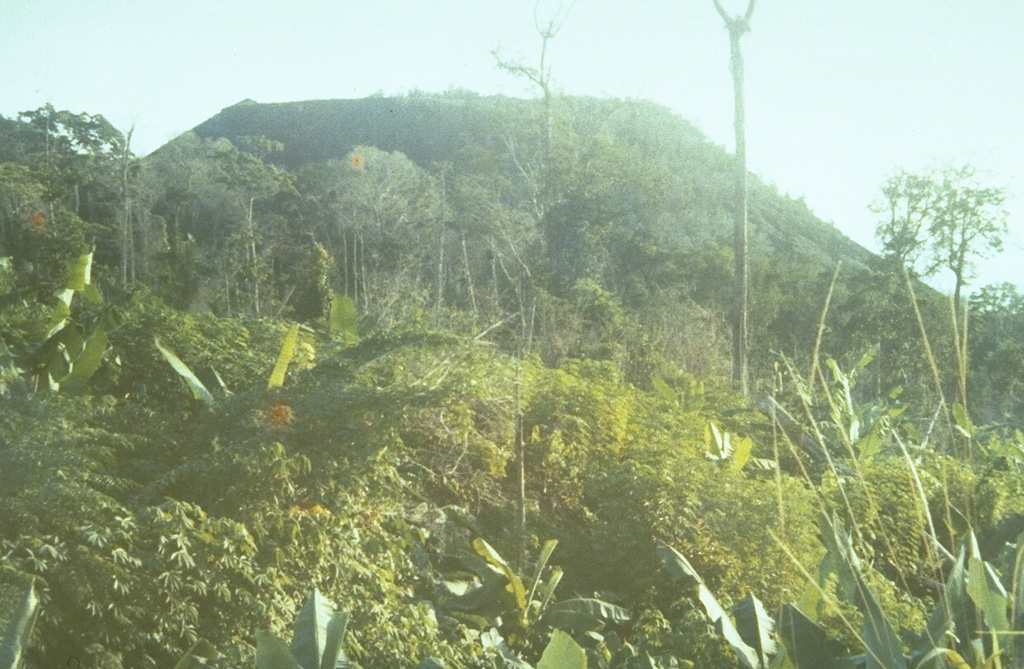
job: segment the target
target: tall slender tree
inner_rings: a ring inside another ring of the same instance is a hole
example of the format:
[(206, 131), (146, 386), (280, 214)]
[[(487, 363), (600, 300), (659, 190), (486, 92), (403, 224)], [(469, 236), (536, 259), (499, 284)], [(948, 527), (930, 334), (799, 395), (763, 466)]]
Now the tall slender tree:
[(119, 235), (120, 239), (120, 256), (119, 277), (122, 290), (126, 290), (135, 280), (134, 243), (134, 235), (132, 215), (133, 211), (131, 174), (133, 166), (138, 166), (133, 162), (130, 148), (134, 127), (126, 133), (121, 155), (120, 188), (122, 207)]
[(958, 358), (961, 404), (967, 407), (967, 311), (963, 302), (963, 291), (975, 274), (977, 261), (1002, 249), (1003, 238), (1007, 231), (1007, 213), (1003, 206), (1006, 198), (1005, 188), (984, 185), (977, 177), (977, 170), (969, 165), (921, 175), (914, 175), (901, 171), (890, 177), (882, 190), (884, 200), (873, 207), (876, 212), (889, 212), (890, 219), (880, 221), (876, 229), (876, 236), (888, 256), (907, 271), (912, 270), (916, 264), (924, 264), (923, 275), (930, 276), (941, 270), (948, 271), (954, 279), (953, 300), (954, 343)]
[[(513, 144), (508, 140), (510, 153), (520, 171), (533, 185), (533, 202), (532, 213), (537, 224), (543, 226), (558, 196), (555, 185), (554, 130), (554, 94), (550, 65), (547, 59), (549, 41), (555, 38), (568, 17), (575, 3), (562, 1), (546, 23), (541, 21), (539, 12), (540, 0), (534, 5), (534, 24), (542, 43), (537, 68), (504, 58), (499, 48), (492, 51), (497, 67), (515, 76), (526, 78), (541, 90), (543, 105), (543, 118), (541, 132), (541, 150), (539, 173), (529, 162), (517, 157)], [(530, 352), (536, 303), (531, 297), (528, 307), (521, 286), (516, 291), (519, 304), (520, 344), (517, 359), (514, 396), (515, 416), (515, 451), (518, 474), (518, 508), (520, 541), (519, 552), (519, 565), (524, 564), (526, 551), (526, 503), (524, 418), (521, 398), (522, 372), (520, 359)]]
[(518, 61), (505, 58), (499, 47), (492, 51), (497, 67), (514, 76), (525, 78), (537, 87), (542, 94), (543, 116), (541, 132), (541, 151), (539, 172), (529, 163), (513, 155), (523, 175), (536, 182), (534, 197), (534, 215), (538, 222), (542, 221), (555, 198), (553, 173), (554, 169), (553, 147), (555, 94), (550, 65), (547, 57), (549, 44), (558, 34), (575, 4), (575, 0), (568, 2), (562, 1), (546, 23), (539, 18), (539, 0), (534, 6), (534, 18), (535, 28), (541, 40), (539, 62), (535, 68)]
[(726, 12), (719, 0), (714, 0), (715, 7), (725, 23), (730, 39), (730, 65), (734, 86), (734, 120), (736, 149), (735, 174), (736, 199), (733, 210), (734, 224), (734, 277), (732, 331), (732, 378), (739, 383), (744, 395), (748, 394), (748, 330), (749, 266), (747, 256), (748, 236), (747, 227), (747, 182), (744, 97), (743, 90), (744, 71), (740, 43), (742, 36), (748, 31), (756, 0), (749, 0), (745, 14), (732, 17)]

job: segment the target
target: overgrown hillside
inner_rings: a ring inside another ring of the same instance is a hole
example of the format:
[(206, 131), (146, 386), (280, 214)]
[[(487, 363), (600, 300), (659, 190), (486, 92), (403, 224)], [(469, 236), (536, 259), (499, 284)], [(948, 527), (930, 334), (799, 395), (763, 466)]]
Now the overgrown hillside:
[(0, 605), (0, 619), (11, 618), (0, 656), (30, 667), (64, 666), (72, 656), (88, 667), (311, 666), (415, 667), (928, 667), (1020, 664), (1024, 448), (1016, 390), (1022, 299), (1009, 286), (982, 290), (971, 302), (969, 351), (952, 344), (947, 300), (898, 274), (767, 185), (752, 186), (753, 342), (757, 396), (745, 400), (725, 381), (730, 251), (725, 239), (730, 158), (682, 120), (647, 102), (563, 98), (546, 119), (540, 103), (457, 95), (236, 106), (143, 159), (131, 155), (129, 139), (99, 116), (43, 109), (0, 121)]
[[(468, 93), (437, 95), (416, 93), (403, 97), (375, 97), (352, 100), (326, 100), (263, 104), (248, 99), (221, 111), (192, 130), (198, 137), (238, 139), (261, 136), (281, 143), (283, 150), (267, 158), (275, 164), (293, 171), (306, 164), (345, 159), (357, 146), (372, 146), (388, 152), (400, 152), (422, 168), (429, 169), (450, 161), (457, 172), (459, 159), (476, 148), (508, 158), (510, 139), (524, 131), (521, 123), (539, 115), (538, 102), (501, 97), (483, 97)], [(572, 97), (558, 100), (566, 129), (577, 140), (606, 132), (633, 152), (633, 161), (663, 163), (664, 167), (714, 185), (715, 208), (725, 207), (729, 158), (723, 149), (710, 143), (702, 133), (685, 120), (649, 102), (637, 100), (614, 100)], [(868, 264), (871, 254), (829, 225), (819, 221), (803, 206), (754, 178), (758, 202), (753, 213), (754, 225), (768, 247), (762, 250), (788, 259), (804, 252), (805, 258), (831, 265), (841, 258), (859, 267)], [(726, 238), (729, 227), (716, 218), (701, 225), (678, 225), (677, 233), (695, 243)], [(490, 167), (515, 179), (515, 167), (496, 160)]]

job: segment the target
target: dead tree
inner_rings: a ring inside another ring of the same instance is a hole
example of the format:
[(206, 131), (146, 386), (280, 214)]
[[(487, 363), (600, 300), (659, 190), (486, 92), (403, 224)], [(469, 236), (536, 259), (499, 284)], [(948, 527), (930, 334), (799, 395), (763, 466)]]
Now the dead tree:
[(725, 23), (730, 39), (730, 65), (734, 86), (734, 122), (736, 147), (735, 174), (735, 202), (733, 210), (734, 228), (734, 276), (732, 330), (732, 378), (739, 383), (744, 396), (748, 395), (748, 347), (749, 264), (747, 257), (748, 237), (747, 212), (748, 208), (744, 101), (743, 90), (743, 63), (740, 47), (740, 39), (750, 29), (749, 24), (756, 0), (749, 0), (745, 15), (732, 17), (726, 13), (719, 0), (714, 0), (715, 7)]

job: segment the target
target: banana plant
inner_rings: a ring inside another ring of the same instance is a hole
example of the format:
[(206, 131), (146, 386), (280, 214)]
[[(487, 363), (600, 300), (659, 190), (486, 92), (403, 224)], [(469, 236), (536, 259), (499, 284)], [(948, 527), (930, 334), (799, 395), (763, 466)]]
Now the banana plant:
[(280, 387), (284, 384), (285, 377), (288, 366), (294, 355), (295, 348), (298, 338), (299, 327), (297, 323), (293, 323), (285, 337), (282, 343), (277, 360), (268, 381), (268, 389)]
[[(315, 589), (297, 614), (293, 624), (293, 636), (290, 644), (268, 632), (257, 631), (256, 669), (348, 669), (353, 666), (342, 648), (347, 629), (348, 615), (343, 611), (336, 611), (334, 605)], [(199, 669), (210, 666), (209, 662), (224, 656), (205, 640), (197, 642), (179, 661), (173, 669)], [(433, 658), (428, 658), (415, 665), (414, 669), (445, 669), (441, 662)], [(548, 666), (585, 669), (586, 665), (565, 664)], [(0, 668), (8, 669), (6, 665), (0, 664)]]
[(210, 666), (209, 662), (218, 659), (223, 655), (211, 644), (205, 640), (200, 640), (175, 664), (174, 669), (201, 669), (204, 667)]
[(30, 583), (26, 589), (18, 606), (8, 623), (3, 639), (0, 643), (0, 669), (19, 669), (22, 665), (26, 648), (27, 648), (38, 612), (39, 601), (35, 592), (34, 583)]
[(536, 669), (587, 669), (587, 659), (584, 650), (566, 633), (556, 629), (552, 632), (552, 636), (541, 657)]
[[(218, 403), (215, 397), (186, 363), (171, 349), (163, 344), (159, 338), (154, 338), (154, 344), (162, 356), (180, 377), (189, 389), (194, 398), (203, 402), (212, 409)], [(299, 333), (299, 324), (293, 324), (285, 335), (274, 366), (268, 379), (268, 390), (280, 387), (284, 382), (288, 367), (294, 356)], [(225, 394), (231, 394), (224, 387)]]
[(735, 618), (720, 604), (697, 571), (682, 554), (670, 546), (662, 544), (657, 547), (658, 555), (674, 578), (697, 587), (696, 594), (710, 620), (732, 648), (744, 669), (765, 669), (776, 664), (769, 664), (769, 658), (776, 653), (777, 645), (771, 635), (776, 623), (765, 613), (763, 606), (753, 595), (747, 595), (751, 603), (744, 615)]
[(844, 372), (836, 361), (830, 358), (826, 362), (833, 380), (833, 388), (830, 394), (830, 420), (824, 424), (837, 431), (839, 439), (856, 453), (857, 457), (863, 461), (869, 460), (882, 451), (888, 441), (887, 436), (897, 418), (905, 411), (906, 407), (894, 403), (902, 392), (901, 386), (894, 389), (884, 398), (878, 398), (863, 404), (856, 400), (853, 390), (859, 373), (873, 360), (877, 350), (873, 348), (864, 354), (851, 370)]
[(463, 568), (446, 574), (440, 582), (441, 590), (450, 597), (444, 606), (452, 612), (481, 627), (489, 625), (492, 620), (501, 620), (501, 626), (507, 633), (511, 644), (516, 645), (547, 607), (562, 576), (562, 570), (556, 567), (549, 575), (546, 582), (542, 581), (543, 574), (551, 555), (558, 544), (557, 540), (548, 540), (541, 548), (534, 576), (528, 589), (520, 577), (504, 558), (484, 538), (476, 537), (471, 545), (475, 555), (456, 557), (456, 563)]
[[(903, 644), (862, 575), (859, 561), (853, 550), (850, 538), (838, 517), (820, 517), (821, 537), (828, 551), (819, 564), (817, 582), (811, 584), (800, 608), (789, 604), (782, 606), (781, 621), (777, 626), (751, 594), (729, 613), (722, 607), (684, 556), (669, 546), (659, 546), (659, 553), (672, 575), (696, 586), (698, 599), (745, 669), (947, 669), (999, 669), (1022, 666), (1024, 651), (1024, 534), (1015, 545), (1008, 546), (1000, 560), (1005, 576), (994, 565), (982, 559), (975, 537), (969, 533), (947, 578), (943, 593), (924, 630), (911, 640), (909, 654), (905, 654)], [(858, 608), (864, 621), (857, 633), (863, 652), (851, 656), (815, 622), (824, 607), (824, 593), (834, 577), (837, 592)]]
[(293, 637), (290, 645), (270, 633), (261, 631), (257, 633), (257, 669), (347, 669), (352, 666), (342, 648), (348, 622), (348, 614), (343, 611), (336, 611), (333, 605), (315, 589), (297, 615), (293, 625)]
[(627, 623), (632, 616), (629, 610), (595, 598), (575, 598), (554, 602), (554, 593), (564, 573), (557, 566), (544, 578), (546, 566), (557, 545), (557, 540), (549, 540), (542, 546), (532, 578), (527, 585), (503, 557), (485, 539), (477, 537), (471, 544), (476, 555), (457, 558), (464, 570), (448, 574), (441, 582), (441, 587), (451, 597), (443, 604), (450, 613), (480, 628), (489, 627), (514, 649), (524, 648), (535, 631), (551, 629), (581, 635), (598, 632), (608, 625)]
[(720, 429), (714, 422), (708, 422), (705, 427), (704, 442), (708, 458), (728, 467), (731, 471), (740, 472), (748, 463), (754, 468), (764, 470), (773, 470), (776, 463), (770, 459), (752, 457), (753, 441), (750, 437), (743, 437), (737, 444), (730, 433)]
[[(93, 251), (82, 255), (69, 266), (67, 285), (57, 294), (57, 302), (51, 311), (47, 324), (45, 338), (28, 358), (25, 367), (36, 388), (46, 387), (51, 390), (75, 393), (83, 392), (104, 361), (107, 350), (108, 314), (95, 309), (102, 306), (103, 299), (99, 291), (92, 282)], [(93, 308), (83, 310), (82, 305)]]

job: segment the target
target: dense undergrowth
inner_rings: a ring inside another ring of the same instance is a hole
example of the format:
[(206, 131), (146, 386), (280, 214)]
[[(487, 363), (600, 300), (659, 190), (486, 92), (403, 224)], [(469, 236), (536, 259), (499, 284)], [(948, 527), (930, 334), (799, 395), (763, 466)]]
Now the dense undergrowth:
[[(73, 656), (97, 667), (171, 666), (200, 640), (221, 653), (209, 666), (251, 666), (259, 631), (281, 634), (315, 587), (349, 614), (345, 650), (351, 661), (366, 667), (410, 666), (430, 658), (447, 666), (519, 666), (517, 656), (536, 663), (554, 628), (570, 633), (596, 666), (727, 666), (737, 661), (685, 581), (677, 582), (659, 550), (669, 545), (727, 606), (752, 592), (770, 613), (816, 594), (822, 605), (803, 609), (852, 652), (861, 644), (858, 603), (836, 594), (837, 580), (814, 582), (807, 576), (824, 556), (819, 517), (849, 526), (860, 571), (893, 628), (919, 632), (944, 594), (942, 584), (962, 541), (973, 532), (982, 557), (993, 560), (1022, 527), (1021, 441), (1018, 437), (999, 438), (965, 422), (935, 420), (924, 435), (894, 397), (859, 404), (855, 374), (835, 366), (813, 393), (792, 369), (780, 395), (803, 426), (770, 421), (712, 378), (675, 387), (658, 378), (647, 391), (628, 383), (612, 361), (571, 359), (551, 368), (536, 357), (508, 355), (481, 338), (409, 324), (401, 328), (358, 330), (343, 318), (320, 320), (289, 332), (285, 321), (202, 318), (167, 307), (144, 290), (110, 303), (87, 299), (88, 277), (62, 312), (68, 324), (105, 333), (108, 349), (82, 382), (49, 389), (43, 379), (70, 379), (89, 347), (66, 328), (50, 335), (67, 358), (40, 365), (38, 340), (61, 306), (23, 302), (5, 312), (3, 399), (0, 539), (3, 609), (11, 612), (26, 582), (35, 581), (41, 603), (25, 666), (54, 666)], [(267, 383), (284, 341), (288, 350), (284, 383)], [(527, 598), (511, 584), (537, 570), (536, 586)], [(187, 366), (192, 380), (171, 366), (156, 341)], [(521, 493), (517, 455), (519, 438), (524, 459)]]
[[(353, 145), (323, 164), (275, 164), (282, 147), (267, 138), (183, 136), (141, 162), (102, 117), (43, 109), (0, 121), (0, 616), (11, 617), (0, 661), (19, 656), (25, 667), (165, 667), (315, 666), (323, 656), (369, 668), (581, 666), (638, 669), (690, 667), (1017, 667), (1024, 595), (1024, 441), (1019, 386), (1024, 301), (1012, 286), (980, 290), (951, 338), (946, 300), (853, 245), (798, 203), (757, 181), (751, 187), (754, 398), (741, 398), (724, 378), (730, 253), (722, 238), (730, 158), (680, 119), (645, 103), (558, 98), (547, 128), (533, 103), (456, 95), (401, 99), (403, 114), (434, 114), (466, 130), (434, 163), (415, 162), (397, 149)], [(335, 644), (309, 650), (309, 635)]]

